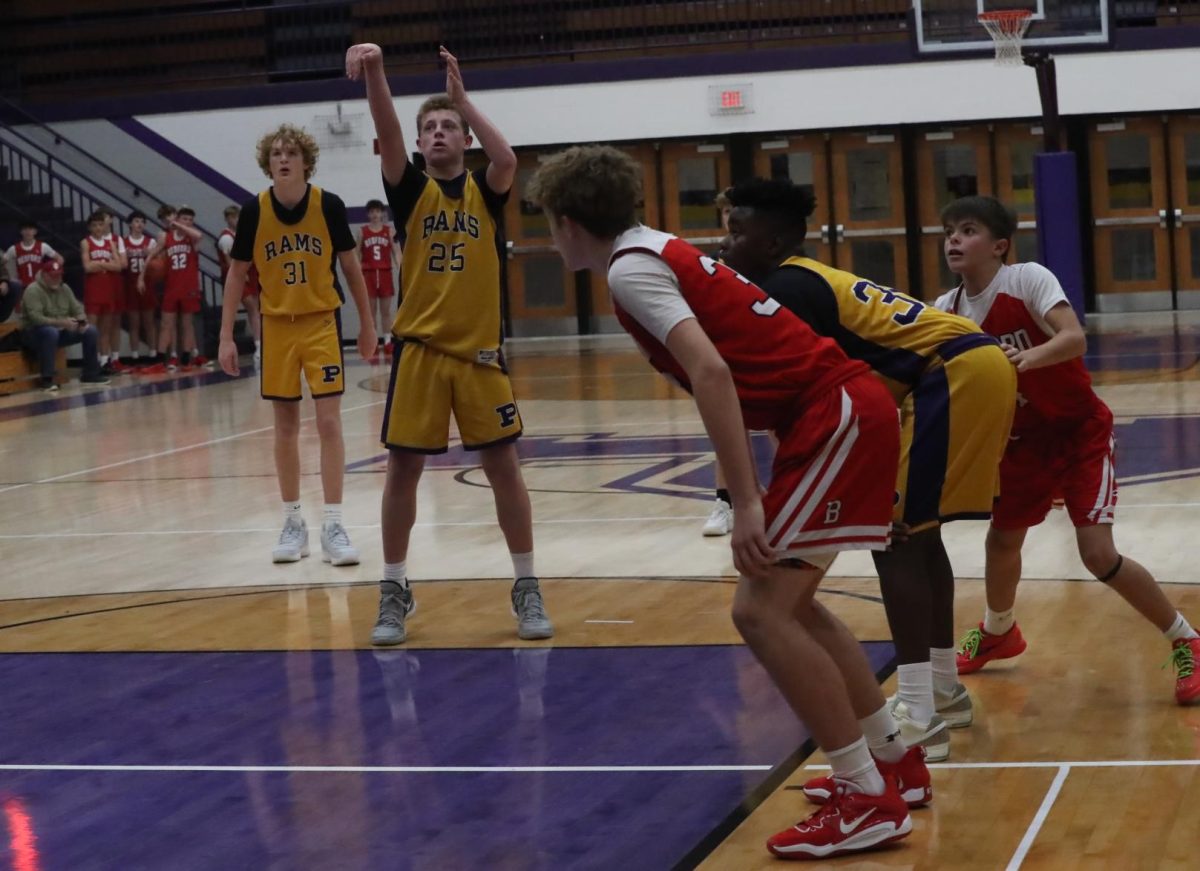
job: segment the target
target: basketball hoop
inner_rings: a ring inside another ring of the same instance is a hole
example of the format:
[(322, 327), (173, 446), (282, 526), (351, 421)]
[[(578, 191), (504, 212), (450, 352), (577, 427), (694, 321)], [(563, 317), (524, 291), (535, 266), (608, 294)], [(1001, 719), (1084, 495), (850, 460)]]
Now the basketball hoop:
[(979, 22), (988, 32), (995, 42), (995, 63), (1002, 65), (1012, 65), (1019, 66), (1023, 64), (1021, 49), (1022, 40), (1032, 20), (1032, 11), (1023, 9), (985, 12), (978, 15)]

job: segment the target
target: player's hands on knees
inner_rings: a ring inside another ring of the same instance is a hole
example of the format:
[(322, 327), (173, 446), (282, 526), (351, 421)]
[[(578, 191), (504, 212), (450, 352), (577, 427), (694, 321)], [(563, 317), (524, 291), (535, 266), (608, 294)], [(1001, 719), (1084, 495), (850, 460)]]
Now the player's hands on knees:
[(354, 45), (347, 50), (345, 61), (346, 76), (352, 80), (359, 80), (364, 73), (368, 65), (382, 63), (382, 49), (376, 44), (365, 43)]
[(439, 46), (439, 56), (442, 62), (446, 64), (447, 75), (446, 86), (447, 96), (457, 105), (467, 98), (457, 59), (443, 46)]
[(377, 352), (377, 335), (373, 324), (363, 324), (360, 328), (360, 332), (358, 336), (357, 343), (359, 352), (362, 358), (368, 362), (374, 360)]
[(889, 551), (898, 545), (902, 545), (908, 542), (911, 532), (911, 528), (906, 524), (901, 521), (894, 521), (891, 526), (891, 530), (888, 548)]
[(734, 525), (731, 543), (735, 568), (739, 573), (748, 577), (762, 577), (775, 561), (775, 554), (768, 541), (765, 530), (764, 510), (760, 501), (756, 501), (746, 506), (737, 506), (734, 511)]
[(232, 339), (222, 339), (219, 345), (218, 356), (218, 360), (222, 370), (228, 375), (235, 377), (240, 374), (240, 369), (238, 361), (238, 352), (236, 344)]

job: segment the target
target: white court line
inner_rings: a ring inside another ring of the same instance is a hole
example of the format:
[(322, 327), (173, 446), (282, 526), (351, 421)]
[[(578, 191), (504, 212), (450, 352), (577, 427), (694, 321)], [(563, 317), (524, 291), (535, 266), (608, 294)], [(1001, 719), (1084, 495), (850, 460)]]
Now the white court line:
[(1, 771), (99, 771), (122, 772), (244, 772), (315, 773), (626, 773), (679, 772), (731, 772), (770, 771), (773, 766), (761, 765), (565, 766), (353, 766), (181, 765), (156, 766), (145, 765), (0, 764)]
[[(0, 494), (9, 492), (35, 485), (45, 484), (78, 476), (106, 470), (221, 443), (272, 430), (275, 426), (272, 425), (201, 442), (77, 471), (28, 482), (0, 488)], [(340, 414), (360, 410), (385, 403), (387, 400), (379, 400), (368, 403), (341, 409)], [(301, 422), (315, 420), (315, 415), (301, 418)]]
[(585, 619), (584, 624), (633, 624), (634, 620), (619, 620), (597, 619)]
[[(962, 769), (1000, 769), (1017, 768), (1040, 769), (1068, 767), (1074, 768), (1143, 767), (1200, 766), (1200, 759), (1177, 759), (1175, 760), (1110, 760), (999, 762), (955, 763), (928, 763), (927, 768), (934, 769), (957, 770)], [(830, 770), (830, 765), (807, 765), (803, 767), (810, 770)]]
[[(253, 533), (258, 534), (278, 531), (278, 526), (263, 528), (199, 529), (109, 531), (99, 532), (70, 532), (15, 534), (0, 534), (0, 540), (149, 536)], [(563, 518), (548, 520), (533, 520), (535, 525), (614, 523), (635, 523), (642, 524), (651, 522), (672, 523), (691, 523), (704, 519), (708, 515), (687, 515), (668, 517), (574, 518)], [(496, 525), (495, 519), (486, 521), (415, 523), (416, 528), (477, 527), (491, 527)], [(347, 530), (372, 530), (380, 528), (380, 524), (344, 524)]]
[(1021, 866), (1049, 813), (1071, 769), (1071, 765), (1063, 765), (1059, 769), (1044, 799), (1007, 866), (1006, 871), (1017, 871)]

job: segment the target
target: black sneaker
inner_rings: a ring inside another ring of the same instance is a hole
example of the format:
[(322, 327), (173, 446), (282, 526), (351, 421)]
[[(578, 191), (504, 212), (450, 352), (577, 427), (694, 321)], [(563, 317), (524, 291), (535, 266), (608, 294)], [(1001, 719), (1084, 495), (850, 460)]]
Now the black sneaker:
[(55, 381), (53, 377), (40, 377), (38, 383), (39, 388), (46, 393), (55, 393), (59, 392), (59, 385)]
[(111, 382), (102, 369), (100, 373), (96, 374), (86, 374), (81, 376), (79, 383), (90, 386), (102, 386), (109, 385)]

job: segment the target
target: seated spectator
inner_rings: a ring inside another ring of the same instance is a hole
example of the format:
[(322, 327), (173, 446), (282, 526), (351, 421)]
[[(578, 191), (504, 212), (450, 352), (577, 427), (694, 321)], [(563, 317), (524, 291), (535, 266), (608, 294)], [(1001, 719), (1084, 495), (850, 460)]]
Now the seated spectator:
[(40, 367), (40, 386), (47, 392), (57, 392), (58, 386), (55, 382), (55, 363), (58, 348), (82, 342), (83, 360), (83, 372), (79, 382), (85, 385), (97, 386), (109, 384), (109, 380), (101, 374), (97, 350), (97, 329), (88, 323), (83, 306), (62, 279), (62, 265), (53, 259), (43, 264), (34, 282), (25, 288), (20, 316), (22, 340), (27, 348), (37, 355)]

